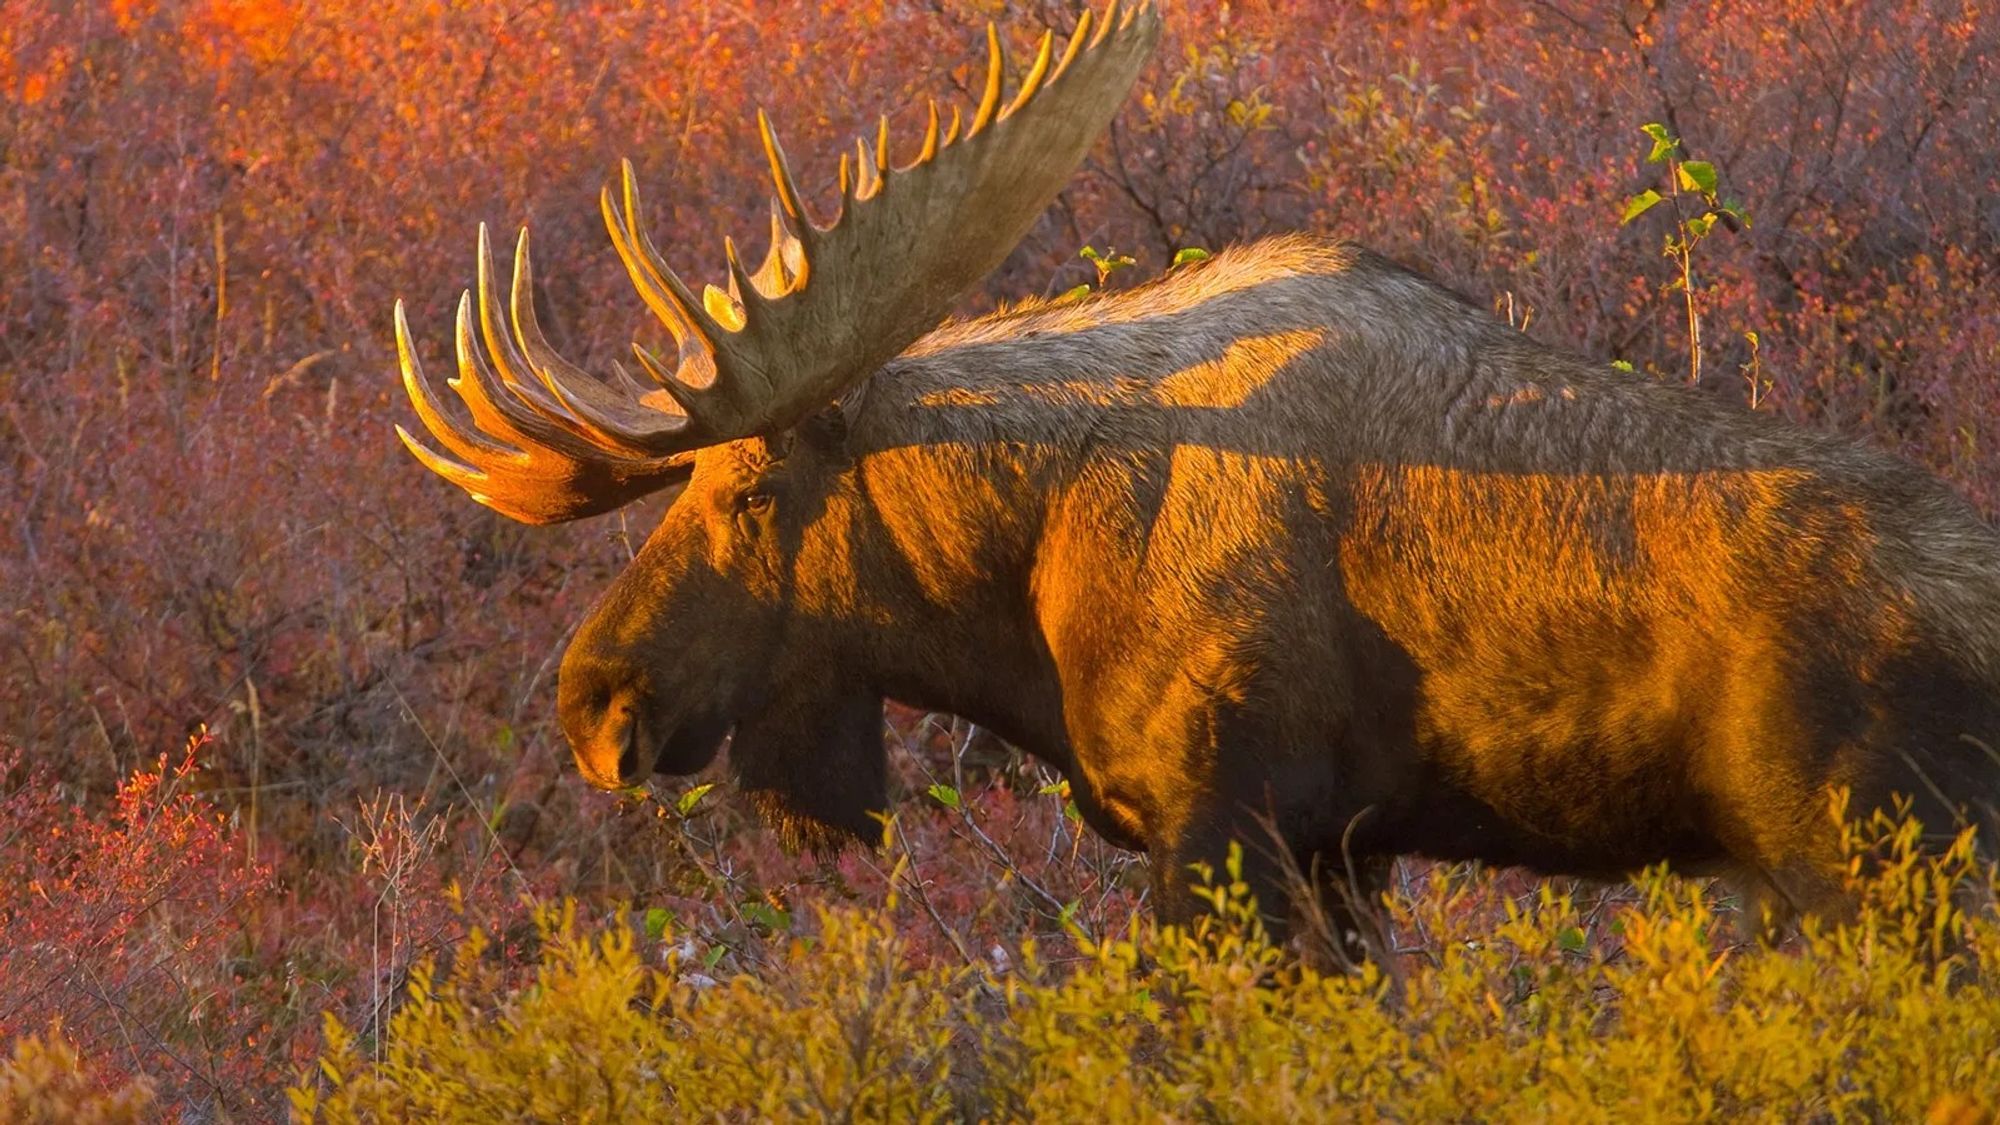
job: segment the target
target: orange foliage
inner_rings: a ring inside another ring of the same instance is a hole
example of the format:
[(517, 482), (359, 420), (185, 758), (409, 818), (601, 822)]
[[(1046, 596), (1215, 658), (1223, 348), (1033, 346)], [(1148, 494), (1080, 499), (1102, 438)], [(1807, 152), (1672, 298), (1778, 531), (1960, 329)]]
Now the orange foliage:
[(220, 71), (232, 65), (231, 52), (241, 50), (253, 64), (269, 65), (279, 63), (287, 54), (301, 23), (299, 6), (286, 0), (210, 0), (206, 11), (191, 13), (197, 38), (206, 49), (204, 62)]

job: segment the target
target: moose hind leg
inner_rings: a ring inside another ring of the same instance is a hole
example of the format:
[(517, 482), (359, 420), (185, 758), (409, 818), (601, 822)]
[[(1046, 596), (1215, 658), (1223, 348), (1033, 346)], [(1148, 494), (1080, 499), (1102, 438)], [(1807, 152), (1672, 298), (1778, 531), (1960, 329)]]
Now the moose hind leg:
[(1781, 870), (1746, 864), (1724, 876), (1724, 883), (1737, 894), (1740, 903), (1739, 928), (1743, 936), (1766, 946), (1775, 946), (1789, 929), (1807, 915), (1831, 925), (1852, 918), (1855, 908), (1853, 897), (1837, 874), (1813, 869), (1810, 865), (1795, 864)]
[(1826, 834), (1789, 849), (1772, 848), (1740, 857), (1723, 880), (1738, 895), (1741, 905), (1740, 926), (1745, 935), (1767, 945), (1775, 945), (1789, 928), (1808, 916), (1829, 927), (1853, 919), (1859, 904), (1847, 882), (1837, 834), (1829, 817)]

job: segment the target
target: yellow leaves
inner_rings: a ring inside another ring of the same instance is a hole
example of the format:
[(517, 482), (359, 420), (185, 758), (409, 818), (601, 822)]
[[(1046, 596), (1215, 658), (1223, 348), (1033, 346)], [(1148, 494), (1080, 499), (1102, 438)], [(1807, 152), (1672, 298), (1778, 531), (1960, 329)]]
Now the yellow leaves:
[[(1390, 971), (1322, 975), (1260, 939), (1256, 912), (1234, 863), (1209, 873), (1208, 897), (1217, 915), (1185, 931), (1139, 925), (1083, 945), (1081, 960), (1022, 944), (1007, 971), (919, 963), (885, 914), (859, 909), (820, 913), (813, 938), (786, 942), (759, 971), (696, 990), (670, 958), (654, 958), (628, 918), (592, 934), (569, 909), (543, 913), (541, 966), (530, 986), (509, 986), (492, 975), (476, 946), (459, 951), (450, 980), (418, 976), (380, 1043), (365, 1043), (331, 1017), (318, 1070), (292, 1096), (301, 1119), (795, 1119), (1302, 1120), (1371, 1115), (1394, 1120), (1799, 1119), (1987, 1120), (2000, 1102), (2000, 919), (1953, 908), (1953, 900), (1990, 900), (2000, 881), (1967, 850), (1919, 853), (1916, 835), (1885, 820), (1862, 826), (1854, 841), (1876, 872), (1853, 927), (1809, 933), (1775, 952), (1741, 943), (1701, 887), (1652, 870), (1630, 891), (1573, 893), (1545, 885), (1524, 897), (1514, 877), (1432, 867), (1390, 904), (1399, 944), (1412, 951)], [(1942, 948), (1929, 936), (1947, 911), (1958, 928)]]
[(0, 1058), (0, 1121), (27, 1123), (86, 1121), (113, 1125), (150, 1120), (153, 1097), (150, 1083), (143, 1079), (103, 1084), (56, 1021), (43, 1033), (24, 1036), (13, 1044), (9, 1056)]
[(1231, 123), (1246, 132), (1264, 128), (1274, 107), (1263, 99), (1262, 90), (1251, 92), (1248, 98), (1233, 98), (1226, 104), (1225, 115)]

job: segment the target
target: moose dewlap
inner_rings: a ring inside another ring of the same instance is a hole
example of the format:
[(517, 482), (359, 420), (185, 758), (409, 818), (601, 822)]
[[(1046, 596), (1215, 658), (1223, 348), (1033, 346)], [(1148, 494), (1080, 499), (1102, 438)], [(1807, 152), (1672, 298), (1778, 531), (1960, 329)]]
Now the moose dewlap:
[[(1049, 37), (1009, 99), (996, 35), (984, 97), (969, 118), (935, 109), (909, 164), (892, 162), (887, 125), (840, 164), (840, 213), (824, 225), (809, 214), (769, 123), (759, 120), (775, 186), (771, 250), (753, 271), (727, 243), (727, 285), (695, 294), (653, 250), (630, 169), (602, 200), (606, 226), (639, 294), (679, 348), (668, 358), (634, 345), (639, 374), (589, 375), (557, 356), (536, 325), (526, 232), (504, 294), (482, 229), (476, 290), (458, 308), (456, 389), (469, 427), (434, 398), (398, 307), (398, 340), (407, 392), (442, 453), (402, 435), (424, 464), (499, 511), (534, 524), (592, 516), (659, 489), (679, 494), (643, 550), (579, 628), (560, 669), (559, 712), (584, 777), (607, 788), (706, 767), (726, 738), (740, 786), (788, 839), (813, 848), (874, 836), (887, 796), (880, 707), (887, 697), (985, 724), (1067, 775), (1082, 814), (1105, 837), (1152, 853), (1163, 914), (1188, 915), (1187, 867), (1278, 832), (1304, 871), (1337, 869), (1365, 893), (1393, 855), (1417, 853), (1611, 877), (1657, 861), (1735, 875), (1774, 906), (1839, 911), (1844, 901), (1835, 793), (1854, 815), (1904, 797), (1939, 832), (1994, 814), (2000, 795), (2000, 538), (1937, 481), (1888, 456), (1540, 345), (1427, 281), (1352, 246), (1290, 236), (1229, 250), (1142, 288), (942, 324), (954, 300), (998, 263), (1064, 184), (1134, 82), (1159, 34), (1156, 8), (1085, 14), (1060, 52)], [(1273, 898), (1275, 866), (1250, 847), (1252, 884)]]

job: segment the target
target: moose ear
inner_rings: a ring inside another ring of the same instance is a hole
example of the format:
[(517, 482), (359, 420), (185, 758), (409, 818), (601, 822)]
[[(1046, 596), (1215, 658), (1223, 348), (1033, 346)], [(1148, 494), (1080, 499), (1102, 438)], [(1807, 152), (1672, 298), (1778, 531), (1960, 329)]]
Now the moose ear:
[(845, 449), (848, 432), (848, 420), (846, 414), (838, 404), (817, 412), (810, 416), (796, 427), (796, 432), (800, 439), (823, 455), (837, 453)]
[(781, 462), (791, 453), (798, 437), (794, 429), (786, 429), (777, 433), (757, 439), (761, 445), (763, 459), (770, 464)]

